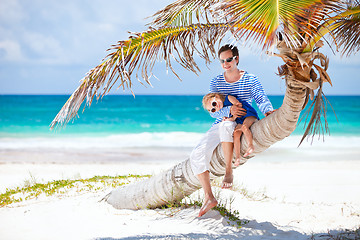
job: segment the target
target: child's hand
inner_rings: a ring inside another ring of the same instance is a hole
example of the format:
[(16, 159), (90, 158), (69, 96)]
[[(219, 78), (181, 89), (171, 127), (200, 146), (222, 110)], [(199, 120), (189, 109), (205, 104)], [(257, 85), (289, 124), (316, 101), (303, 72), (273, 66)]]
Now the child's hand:
[(235, 121), (235, 118), (233, 117), (223, 117), (223, 121)]

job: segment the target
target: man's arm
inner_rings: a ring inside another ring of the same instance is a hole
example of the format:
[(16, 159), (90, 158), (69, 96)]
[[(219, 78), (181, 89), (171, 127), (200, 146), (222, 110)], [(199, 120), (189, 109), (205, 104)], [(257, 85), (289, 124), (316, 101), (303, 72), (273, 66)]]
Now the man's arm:
[(266, 112), (265, 115), (266, 116), (268, 116), (278, 110), (276, 109), (274, 109), (274, 110)]
[(252, 76), (252, 82), (251, 93), (252, 97), (255, 101), (260, 111), (266, 116), (273, 112), (274, 110), (271, 103), (266, 94), (261, 84), (256, 76)]
[(239, 101), (234, 96), (228, 95), (228, 97), (229, 101), (233, 104), (230, 109), (230, 114), (233, 116), (239, 117), (247, 115), (246, 114), (246, 109), (243, 108), (243, 104)]

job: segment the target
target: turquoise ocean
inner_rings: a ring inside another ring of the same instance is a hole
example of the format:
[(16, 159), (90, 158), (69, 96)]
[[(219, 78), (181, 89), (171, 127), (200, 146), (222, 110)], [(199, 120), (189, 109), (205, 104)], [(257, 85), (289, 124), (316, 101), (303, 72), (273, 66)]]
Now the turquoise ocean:
[[(94, 100), (90, 108), (86, 107), (79, 110), (79, 117), (60, 130), (50, 131), (49, 125), (69, 96), (51, 95), (1, 95), (0, 100), (0, 137), (59, 137), (69, 135), (106, 136), (116, 134), (138, 133), (149, 132), (188, 132), (203, 133), (207, 131), (212, 124), (213, 120), (201, 105), (202, 96), (162, 96), (128, 95), (124, 96), (114, 95), (109, 95), (98, 101)], [(334, 110), (328, 105), (327, 117), (331, 135), (351, 135), (360, 136), (360, 96), (327, 96)], [(284, 96), (268, 96), (275, 109), (280, 107)], [(294, 134), (302, 134), (304, 129), (301, 121)], [(257, 109), (256, 104), (252, 105)]]
[[(149, 146), (172, 147), (194, 147), (200, 138), (211, 126), (213, 120), (201, 105), (202, 96), (182, 96), (144, 95), (108, 95), (98, 101), (94, 100), (90, 108), (86, 107), (84, 111), (79, 111), (79, 117), (70, 122), (66, 127), (51, 131), (48, 127), (69, 96), (65, 95), (0, 95), (0, 149), (13, 149), (51, 147), (61, 147), (82, 145), (85, 149), (87, 142), (96, 142), (96, 146), (103, 145), (107, 147), (145, 147)], [(328, 105), (327, 117), (331, 138), (340, 138), (339, 142), (349, 138), (353, 144), (360, 139), (360, 96), (326, 96), (332, 106)], [(274, 107), (279, 109), (283, 100), (283, 96), (268, 96)], [(304, 131), (304, 122), (300, 122), (292, 136), (302, 135)], [(81, 145), (77, 139), (82, 139)]]

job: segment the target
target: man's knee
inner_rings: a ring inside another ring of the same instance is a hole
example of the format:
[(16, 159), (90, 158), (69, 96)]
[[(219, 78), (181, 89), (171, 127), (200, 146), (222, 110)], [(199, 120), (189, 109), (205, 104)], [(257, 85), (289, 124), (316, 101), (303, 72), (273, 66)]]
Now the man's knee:
[(221, 132), (224, 132), (230, 133), (232, 134), (236, 125), (236, 122), (232, 121), (224, 121), (220, 123), (219, 128)]
[(233, 135), (234, 129), (236, 125), (236, 123), (232, 121), (224, 121), (220, 123), (219, 128), (220, 141), (223, 142), (233, 142)]

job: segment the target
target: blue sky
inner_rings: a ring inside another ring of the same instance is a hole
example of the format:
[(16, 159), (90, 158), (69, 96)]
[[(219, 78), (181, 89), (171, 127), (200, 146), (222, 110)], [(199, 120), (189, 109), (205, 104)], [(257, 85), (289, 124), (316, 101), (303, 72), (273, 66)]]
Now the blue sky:
[[(146, 0), (127, 1), (121, 0), (66, 0), (60, 1), (38, 0), (0, 0), (0, 94), (72, 94), (87, 71), (99, 64), (102, 59), (107, 55), (106, 49), (118, 41), (127, 39), (128, 35), (127, 31), (140, 32), (146, 29), (145, 24), (151, 20), (146, 18), (173, 1), (163, 0), (150, 1)], [(221, 72), (221, 68), (216, 60), (208, 68), (201, 63), (202, 72), (199, 76), (185, 71), (178, 71), (183, 80), (181, 83), (172, 73), (167, 73), (163, 62), (159, 62), (155, 67), (154, 72), (158, 79), (152, 78), (153, 88), (143, 86), (133, 79), (135, 84), (133, 91), (137, 94), (203, 94), (207, 92), (210, 79)], [(329, 49), (325, 47), (324, 51), (330, 59), (330, 64), (328, 72), (333, 82), (333, 87), (325, 86), (324, 92), (328, 95), (360, 95), (360, 53), (346, 59), (339, 56), (334, 56)], [(277, 67), (282, 64), (281, 60), (274, 57), (269, 57), (259, 54), (258, 50), (237, 45), (240, 49), (240, 68), (259, 76), (266, 92), (270, 95), (280, 95), (284, 94), (285, 89), (283, 80), (276, 76)], [(131, 92), (113, 89), (112, 94), (127, 94)]]

